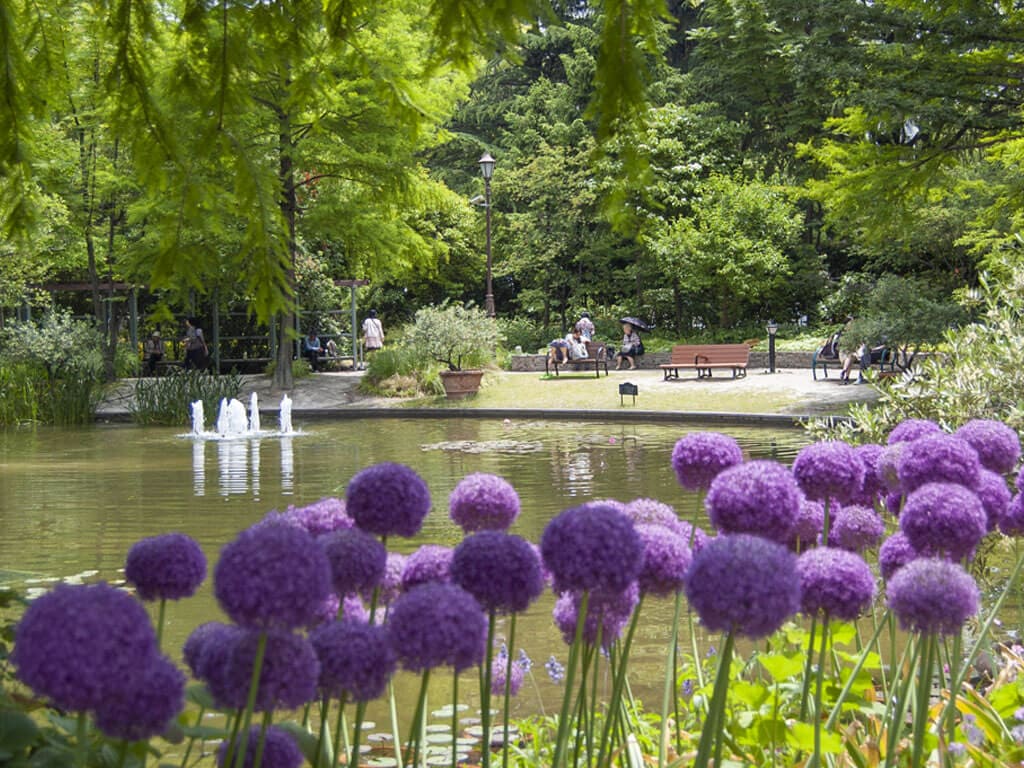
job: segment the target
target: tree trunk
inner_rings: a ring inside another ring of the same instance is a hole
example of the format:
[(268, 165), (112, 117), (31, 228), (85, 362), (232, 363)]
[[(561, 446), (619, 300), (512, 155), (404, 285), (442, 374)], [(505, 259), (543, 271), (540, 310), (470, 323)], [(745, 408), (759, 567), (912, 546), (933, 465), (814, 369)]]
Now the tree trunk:
[(274, 370), (273, 385), (278, 390), (291, 390), (294, 385), (292, 369), (292, 352), (296, 317), (294, 291), (295, 286), (296, 240), (296, 222), (298, 207), (295, 182), (294, 155), (295, 148), (290, 125), (290, 114), (281, 107), (278, 111), (279, 135), (279, 179), (282, 193), (280, 205), (287, 227), (287, 244), (289, 260), (286, 276), (287, 283), (292, 290), (288, 302), (288, 309), (281, 315), (278, 331), (277, 363)]

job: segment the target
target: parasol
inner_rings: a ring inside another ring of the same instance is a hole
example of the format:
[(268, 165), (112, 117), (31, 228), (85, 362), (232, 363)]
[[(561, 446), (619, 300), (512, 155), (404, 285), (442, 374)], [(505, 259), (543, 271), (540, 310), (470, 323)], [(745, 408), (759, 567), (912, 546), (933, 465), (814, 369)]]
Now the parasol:
[(651, 326), (644, 321), (632, 316), (627, 316), (620, 319), (620, 323), (627, 323), (634, 327), (634, 329), (645, 332), (649, 332), (651, 330)]

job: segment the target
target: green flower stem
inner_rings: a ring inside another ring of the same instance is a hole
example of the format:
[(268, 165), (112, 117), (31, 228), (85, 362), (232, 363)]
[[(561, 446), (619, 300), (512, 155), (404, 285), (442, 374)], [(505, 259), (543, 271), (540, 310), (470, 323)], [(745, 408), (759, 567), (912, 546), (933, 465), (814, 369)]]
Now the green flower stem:
[(409, 764), (414, 767), (418, 765), (421, 736), (422, 731), (421, 722), (424, 718), (425, 714), (425, 705), (430, 675), (430, 669), (425, 669), (423, 673), (420, 690), (417, 701), (410, 732), (409, 742), (412, 748), (412, 759)]
[(367, 701), (359, 701), (356, 706), (356, 717), (351, 748), (351, 755), (349, 763), (349, 768), (358, 768), (359, 758), (359, 751), (361, 738), (361, 734), (367, 706)]
[(232, 710), (229, 716), (229, 721), (228, 725), (231, 732), (228, 749), (223, 764), (225, 766), (232, 766), (234, 757), (234, 751), (241, 728), (242, 718), (243, 713), (239, 710)]
[(897, 744), (900, 738), (904, 716), (920, 655), (921, 645), (915, 638), (911, 638), (897, 668), (902, 669), (909, 653), (910, 659), (906, 672), (895, 696), (888, 699), (885, 714), (883, 721), (888, 729), (888, 740), (885, 758), (885, 768), (890, 768), (895, 764)]
[(156, 633), (157, 650), (160, 651), (162, 646), (162, 640), (165, 621), (166, 607), (166, 598), (161, 598), (159, 603)]
[(496, 624), (496, 611), (492, 609), (488, 613), (488, 619), (485, 656), (480, 692), (481, 702), (481, 717), (484, 739), (481, 752), (482, 768), (489, 768), (491, 756), (491, 689), (493, 654), (493, 647)]
[(852, 688), (859, 673), (866, 661), (872, 647), (878, 639), (882, 631), (886, 627), (891, 616), (887, 609), (883, 622), (877, 623), (874, 634), (866, 645), (865, 651), (861, 653), (840, 693), (833, 709), (825, 725), (826, 730), (831, 731), (835, 726), (842, 709), (842, 705)]
[[(643, 603), (642, 594), (632, 616), (625, 640), (621, 647), (621, 653), (613, 679), (613, 686), (607, 709), (608, 713), (604, 726), (598, 752), (598, 766), (610, 765), (612, 756), (609, 748), (609, 744), (620, 710), (620, 703), (626, 681), (626, 674), (631, 646), (639, 620)], [(623, 727), (627, 726), (627, 722), (623, 720)], [(607, 754), (607, 764), (605, 759)]]
[(76, 762), (79, 768), (86, 768), (88, 762), (89, 744), (88, 740), (89, 724), (86, 712), (79, 712), (76, 722)]
[(724, 712), (729, 683), (731, 659), (734, 642), (734, 633), (730, 630), (724, 636), (713, 693), (708, 712), (701, 734), (696, 758), (693, 764), (694, 768), (709, 768), (712, 752), (721, 740), (721, 732), (724, 727)]
[(397, 703), (394, 690), (393, 681), (388, 680), (388, 698), (389, 714), (391, 722), (391, 732), (395, 755), (399, 766), (403, 766), (403, 753), (402, 746), (398, 724), (398, 718)]
[(458, 759), (457, 757), (458, 721), (458, 695), (459, 673), (453, 669), (452, 690), (452, 722), (451, 727), (452, 731), (451, 744), (451, 768), (457, 768)]
[(345, 708), (347, 704), (347, 693), (343, 691), (339, 698), (333, 747), (333, 751), (335, 764), (340, 764), (342, 760), (342, 754), (347, 756), (350, 752), (348, 737), (347, 721), (345, 715)]
[(682, 592), (677, 592), (675, 596), (673, 618), (670, 633), (672, 648), (670, 656), (666, 661), (665, 673), (663, 683), (663, 695), (662, 700), (658, 750), (658, 768), (665, 768), (668, 731), (668, 712), (671, 699), (678, 700), (678, 696), (674, 695), (676, 691), (676, 678), (675, 673), (676, 661), (677, 635), (682, 606)]
[[(242, 714), (242, 720), (241, 729), (236, 742), (236, 747), (234, 755), (234, 762), (235, 768), (243, 768), (245, 757), (249, 730), (258, 692), (260, 679), (267, 643), (267, 631), (261, 631), (259, 635), (256, 653), (246, 706)], [(227, 760), (223, 765), (232, 765)]]
[[(960, 632), (954, 636), (953, 643), (953, 649), (949, 659), (950, 669), (950, 680), (958, 679), (960, 671), (960, 662), (962, 638)], [(956, 709), (947, 707), (943, 713), (947, 732), (947, 744), (952, 743), (955, 739), (956, 718), (955, 717)], [(957, 691), (950, 687), (949, 692), (950, 699), (952, 699), (957, 695)]]
[(579, 756), (584, 740), (586, 740), (588, 749), (590, 742), (590, 733), (593, 721), (588, 705), (587, 685), (589, 680), (588, 675), (590, 668), (590, 664), (595, 652), (594, 647), (587, 644), (582, 648), (581, 671), (579, 689), (577, 696), (577, 703), (574, 714), (576, 725), (573, 751), (570, 765), (575, 766), (579, 764)]
[(253, 768), (261, 768), (266, 742), (267, 732), (272, 722), (272, 710), (267, 710), (264, 714), (262, 720), (259, 738), (253, 764)]
[(823, 521), (822, 540), (824, 546), (828, 546), (830, 527), (830, 498), (826, 496), (823, 505)]
[[(195, 742), (195, 737), (193, 736), (189, 738), (189, 740), (181, 764), (181, 768), (185, 768), (189, 757)], [(195, 727), (197, 728), (202, 724), (202, 720), (205, 714), (205, 706), (200, 706), (195, 722)]]
[(506, 684), (504, 693), (503, 712), (502, 768), (508, 768), (509, 748), (509, 720), (513, 659), (517, 614), (512, 613), (509, 619), (509, 638), (508, 643), (509, 650), (506, 669)]
[(807, 656), (802, 685), (799, 720), (804, 723), (807, 719), (810, 684), (812, 679), (814, 652), (814, 647), (817, 629), (817, 614), (812, 619), (809, 635)]
[(583, 630), (589, 603), (589, 591), (585, 591), (582, 596), (580, 608), (578, 613), (574, 639), (571, 645), (568, 659), (563, 700), (558, 722), (555, 747), (552, 764), (552, 768), (563, 768), (569, 729), (569, 723), (576, 668), (579, 652), (582, 642)]
[(129, 744), (127, 741), (122, 740), (119, 745), (118, 750), (118, 757), (117, 768), (124, 768), (126, 762)]
[[(321, 699), (320, 706), (320, 725), (316, 749), (316, 753), (313, 762), (313, 768), (319, 768), (321, 758), (326, 740), (329, 736), (327, 731), (330, 699), (328, 695), (324, 694)], [(333, 766), (333, 760), (329, 760), (329, 764)]]
[[(828, 622), (828, 615), (826, 614), (821, 625), (821, 641), (818, 656), (818, 663), (815, 696), (814, 725), (814, 749), (811, 759), (808, 764), (808, 768), (819, 768), (821, 764), (821, 737), (824, 677), (828, 648), (829, 631)], [(808, 655), (813, 657), (813, 647)]]
[(923, 766), (923, 759), (924, 737), (928, 720), (928, 713), (932, 682), (932, 674), (937, 654), (937, 638), (933, 635), (925, 635), (920, 638), (923, 646), (923, 661), (918, 672), (918, 688), (914, 711), (911, 766)]

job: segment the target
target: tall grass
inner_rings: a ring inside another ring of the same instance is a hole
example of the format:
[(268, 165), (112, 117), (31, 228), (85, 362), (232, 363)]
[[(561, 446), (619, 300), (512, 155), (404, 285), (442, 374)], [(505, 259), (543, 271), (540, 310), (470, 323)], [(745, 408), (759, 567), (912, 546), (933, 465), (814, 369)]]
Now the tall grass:
[(38, 364), (26, 361), (17, 361), (0, 366), (0, 426), (8, 426), (30, 423), (49, 423), (64, 426), (90, 423), (94, 419), (97, 406), (101, 399), (104, 385), (97, 375), (93, 375), (88, 371), (80, 371), (78, 375), (55, 376)]
[(136, 383), (131, 411), (134, 422), (145, 425), (166, 425), (170, 426), (187, 425), (190, 419), (192, 401), (202, 400), (205, 414), (215, 414), (222, 398), (236, 398), (241, 390), (241, 376), (236, 372), (219, 376), (203, 371), (181, 371), (163, 377), (139, 379)]

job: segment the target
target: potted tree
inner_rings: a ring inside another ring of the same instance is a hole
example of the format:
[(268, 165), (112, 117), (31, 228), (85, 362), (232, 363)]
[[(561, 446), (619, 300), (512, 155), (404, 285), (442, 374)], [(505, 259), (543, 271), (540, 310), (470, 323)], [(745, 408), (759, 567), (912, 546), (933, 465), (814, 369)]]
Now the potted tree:
[(439, 307), (427, 307), (417, 311), (412, 329), (407, 338), (407, 343), (420, 352), (446, 367), (440, 374), (448, 398), (453, 399), (465, 397), (478, 392), (483, 374), (482, 366), (492, 358), (500, 337), (496, 322), (480, 309), (446, 304)]

